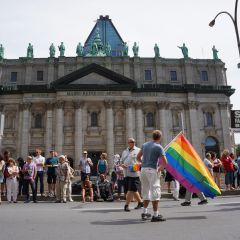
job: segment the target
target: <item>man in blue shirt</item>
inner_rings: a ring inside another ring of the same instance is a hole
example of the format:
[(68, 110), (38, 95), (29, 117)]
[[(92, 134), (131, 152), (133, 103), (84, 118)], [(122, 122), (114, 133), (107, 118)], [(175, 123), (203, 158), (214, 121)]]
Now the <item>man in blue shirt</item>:
[(49, 194), (49, 197), (53, 197), (55, 194), (56, 176), (56, 169), (58, 166), (58, 157), (54, 156), (56, 155), (54, 150), (50, 150), (50, 153), (51, 157), (46, 160), (46, 167), (48, 167), (47, 174), (48, 177), (47, 178)]
[(142, 220), (147, 220), (152, 216), (146, 211), (150, 201), (152, 202), (153, 210), (153, 215), (151, 221), (154, 222), (164, 221), (166, 220), (163, 216), (158, 214), (158, 203), (160, 199), (161, 194), (160, 187), (160, 177), (158, 165), (159, 159), (161, 159), (161, 168), (163, 168), (167, 165), (167, 161), (164, 150), (160, 144), (162, 134), (160, 130), (155, 130), (152, 134), (153, 140), (143, 144), (141, 149), (137, 156), (137, 160), (142, 161), (141, 175), (140, 175), (142, 187), (142, 195), (144, 206), (144, 211), (141, 216), (142, 216)]

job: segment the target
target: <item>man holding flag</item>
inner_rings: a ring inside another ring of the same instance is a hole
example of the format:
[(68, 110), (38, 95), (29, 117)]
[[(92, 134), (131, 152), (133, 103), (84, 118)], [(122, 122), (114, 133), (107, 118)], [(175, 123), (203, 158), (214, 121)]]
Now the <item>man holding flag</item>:
[(154, 222), (167, 221), (163, 216), (158, 214), (158, 203), (160, 199), (161, 194), (160, 187), (160, 178), (158, 172), (158, 161), (160, 157), (162, 166), (160, 167), (164, 167), (167, 165), (167, 161), (163, 147), (160, 144), (162, 134), (160, 130), (155, 130), (152, 134), (153, 140), (143, 144), (141, 149), (137, 156), (137, 160), (142, 161), (141, 175), (140, 175), (142, 186), (142, 195), (144, 206), (144, 210), (141, 216), (143, 220), (147, 220), (152, 216), (146, 211), (150, 201), (152, 202), (153, 210), (153, 215), (151, 221)]

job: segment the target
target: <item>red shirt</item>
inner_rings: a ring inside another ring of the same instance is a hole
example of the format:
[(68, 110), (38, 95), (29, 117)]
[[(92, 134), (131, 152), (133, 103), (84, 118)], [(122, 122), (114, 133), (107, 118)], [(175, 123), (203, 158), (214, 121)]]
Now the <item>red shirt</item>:
[(221, 161), (224, 167), (227, 172), (230, 171), (234, 170), (234, 169), (231, 157), (227, 156), (222, 156), (221, 159)]

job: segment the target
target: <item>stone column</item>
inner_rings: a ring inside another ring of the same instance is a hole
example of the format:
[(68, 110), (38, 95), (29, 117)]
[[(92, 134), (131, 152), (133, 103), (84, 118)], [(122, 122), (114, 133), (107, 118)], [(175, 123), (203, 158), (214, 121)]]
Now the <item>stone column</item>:
[(21, 157), (26, 158), (28, 156), (29, 152), (28, 147), (29, 149), (29, 137), (30, 119), (30, 110), (31, 104), (30, 102), (26, 102), (21, 105), (22, 111), (22, 127), (21, 144)]
[(48, 71), (47, 83), (49, 84), (54, 81), (54, 59), (56, 58), (49, 58)]
[(25, 85), (30, 85), (32, 80), (32, 70), (33, 60), (31, 59), (27, 59), (26, 67), (25, 80)]
[(194, 75), (192, 61), (191, 59), (183, 59), (182, 61), (184, 62), (185, 78), (182, 79), (186, 79), (185, 80), (184, 84), (193, 84), (194, 82), (193, 83), (194, 79)]
[(165, 147), (171, 140), (170, 130), (168, 125), (169, 113), (169, 102), (165, 101), (158, 101), (157, 103), (159, 119), (159, 126), (163, 136), (162, 135), (161, 145)]
[(59, 57), (58, 68), (58, 78), (60, 78), (64, 76), (65, 74), (65, 57)]
[(142, 145), (145, 141), (144, 134), (143, 129), (144, 131), (143, 113), (143, 109), (142, 111), (143, 106), (143, 102), (141, 101), (137, 101), (135, 105), (136, 105), (136, 138), (137, 146), (139, 147), (143, 146)]
[(113, 102), (110, 100), (105, 100), (104, 105), (105, 103), (106, 113), (106, 126), (107, 134), (106, 132), (107, 142), (107, 152), (109, 161), (109, 165), (110, 173), (113, 169), (113, 165), (114, 166), (113, 162), (114, 150), (114, 133), (113, 129), (114, 127), (113, 110)]
[(0, 151), (2, 151), (2, 143), (3, 139), (4, 125), (4, 111), (3, 113), (4, 108), (3, 104), (0, 104)]
[(198, 153), (199, 155), (202, 153), (201, 148), (201, 141), (199, 135), (200, 135), (199, 130), (200, 132), (199, 122), (198, 111), (197, 111), (199, 103), (195, 101), (189, 101), (188, 103), (188, 107), (190, 122), (190, 130), (191, 142), (194, 148)]
[(58, 101), (55, 103), (56, 113), (56, 118), (55, 125), (56, 123), (55, 140), (55, 149), (58, 153), (59, 154), (63, 154), (63, 144), (64, 140), (63, 127), (63, 119), (64, 117), (63, 112), (64, 102), (62, 101)]
[(79, 163), (80, 157), (81, 159), (83, 148), (82, 150), (83, 144), (83, 127), (82, 129), (83, 121), (83, 115), (82, 110), (84, 102), (80, 101), (76, 101), (75, 103), (74, 101), (75, 115), (75, 152), (75, 156), (74, 167), (77, 168)]
[(46, 117), (45, 140), (45, 156), (47, 156), (49, 155), (49, 151), (53, 148), (53, 104), (51, 102), (47, 102), (49, 103), (46, 103)]
[(131, 100), (124, 102), (126, 110), (126, 141), (129, 137), (133, 137), (133, 118), (132, 114), (133, 115), (132, 111), (133, 103)]
[(123, 57), (123, 68), (124, 76), (130, 78), (130, 61), (129, 60), (130, 58), (126, 56), (127, 57)]
[(140, 87), (142, 83), (141, 80), (141, 76), (140, 63), (140, 59), (141, 58), (137, 57), (132, 58), (134, 59), (134, 79), (137, 84), (138, 87)]
[(22, 134), (22, 129), (23, 123), (22, 125), (23, 119), (23, 109), (22, 104), (19, 104), (18, 109), (18, 125), (19, 127), (17, 129), (17, 139), (16, 154), (18, 157), (22, 157), (21, 154), (21, 150)]
[(229, 104), (225, 102), (221, 102), (223, 103), (218, 103), (220, 114), (221, 123), (222, 135), (223, 147), (227, 149), (229, 149), (229, 151), (232, 151), (231, 135), (230, 132), (230, 117), (229, 108)]

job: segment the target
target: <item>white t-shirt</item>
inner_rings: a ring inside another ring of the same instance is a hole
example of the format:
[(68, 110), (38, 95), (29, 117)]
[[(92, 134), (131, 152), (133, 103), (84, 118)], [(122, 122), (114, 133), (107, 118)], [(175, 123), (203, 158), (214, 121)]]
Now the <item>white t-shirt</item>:
[(204, 163), (207, 168), (208, 168), (209, 172), (213, 175), (213, 169), (211, 161), (206, 158), (204, 158)]
[(44, 157), (40, 155), (38, 156), (37, 156), (33, 158), (33, 162), (35, 163), (37, 167), (37, 171), (43, 171), (43, 166), (38, 166), (38, 164), (43, 164), (44, 166), (45, 162), (45, 157)]

